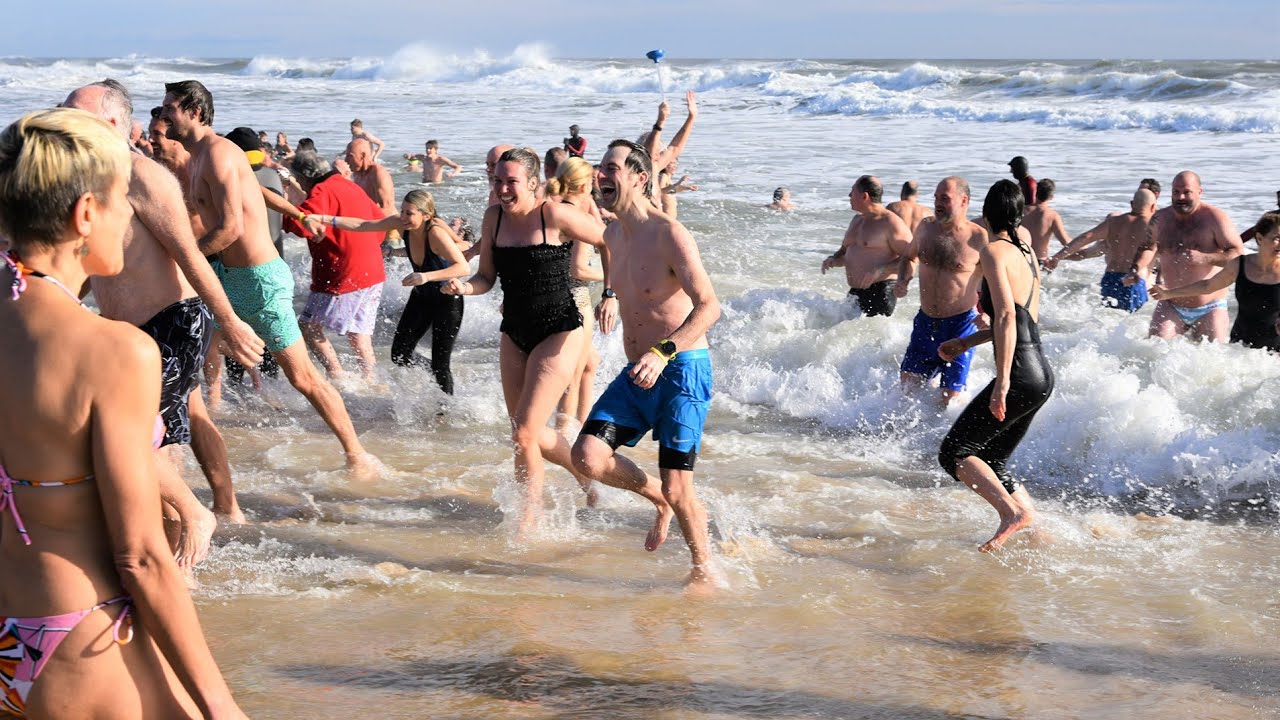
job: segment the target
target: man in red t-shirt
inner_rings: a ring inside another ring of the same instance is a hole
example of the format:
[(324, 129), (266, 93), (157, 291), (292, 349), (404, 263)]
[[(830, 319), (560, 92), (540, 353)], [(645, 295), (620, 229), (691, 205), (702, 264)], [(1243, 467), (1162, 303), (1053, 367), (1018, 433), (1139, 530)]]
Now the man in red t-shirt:
[(563, 148), (568, 152), (571, 157), (583, 157), (587, 147), (587, 139), (579, 135), (579, 126), (575, 124), (569, 127), (570, 137), (564, 139)]
[(1029, 175), (1029, 163), (1026, 157), (1016, 155), (1008, 164), (1014, 178), (1018, 181), (1023, 193), (1025, 206), (1029, 207), (1037, 205), (1037, 181)]
[(330, 377), (335, 378), (343, 373), (337, 354), (324, 332), (325, 328), (347, 336), (366, 380), (373, 380), (375, 363), (372, 345), (372, 335), (377, 318), (385, 274), (381, 250), (382, 233), (350, 231), (303, 222), (308, 215), (341, 216), (375, 220), (384, 217), (383, 209), (369, 197), (361, 187), (331, 168), (328, 162), (313, 151), (301, 151), (292, 158), (291, 169), (307, 194), (307, 199), (298, 206), (304, 217), (286, 219), (285, 229), (307, 239), (312, 259), (311, 291), (299, 321), (307, 345), (324, 366)]

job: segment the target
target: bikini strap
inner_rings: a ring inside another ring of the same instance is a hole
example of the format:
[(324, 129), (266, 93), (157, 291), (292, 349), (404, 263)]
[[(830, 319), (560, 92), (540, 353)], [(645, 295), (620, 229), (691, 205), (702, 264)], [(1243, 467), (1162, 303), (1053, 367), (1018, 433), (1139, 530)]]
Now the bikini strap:
[(10, 511), (18, 531), (25, 545), (31, 545), (31, 540), (20, 515), (18, 511), (12, 487), (17, 483), (9, 475), (2, 465), (0, 465), (0, 512), (6, 509)]
[(80, 298), (56, 278), (39, 271), (28, 268), (22, 263), (21, 259), (12, 257), (12, 252), (3, 254), (6, 263), (15, 274), (15, 278), (11, 283), (12, 300), (17, 300), (22, 292), (27, 289), (27, 283), (24, 276), (31, 276), (40, 278), (52, 283), (83, 307), (83, 303)]
[(502, 207), (499, 205), (494, 231), (493, 242), (494, 246), (496, 247), (498, 243), (498, 238), (503, 215)]
[(545, 214), (544, 214), (546, 202), (544, 201), (539, 207), (540, 219), (541, 223), (542, 241), (543, 245), (547, 244)]
[(24, 271), (25, 267), (19, 261), (15, 261), (11, 254), (6, 252), (0, 255), (13, 273), (14, 276), (10, 283), (11, 291), (11, 298), (16, 301), (27, 288), (27, 283)]
[[(96, 605), (84, 614), (86, 614), (116, 604), (123, 603), (124, 607), (112, 626), (112, 637), (117, 644), (122, 646), (131, 642), (134, 636), (133, 621), (131, 610), (133, 605), (132, 600), (129, 596), (121, 596), (103, 602)], [(122, 627), (127, 634), (122, 640), (121, 634)]]

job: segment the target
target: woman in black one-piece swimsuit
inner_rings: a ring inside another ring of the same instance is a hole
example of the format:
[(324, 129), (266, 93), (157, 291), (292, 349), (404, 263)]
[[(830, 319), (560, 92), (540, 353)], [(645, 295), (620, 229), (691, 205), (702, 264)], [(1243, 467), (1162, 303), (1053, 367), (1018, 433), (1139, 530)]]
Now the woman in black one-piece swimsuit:
[(517, 531), (523, 535), (534, 529), (540, 517), (544, 458), (569, 469), (590, 496), (590, 479), (578, 476), (572, 468), (569, 443), (547, 423), (573, 376), (585, 337), (583, 319), (570, 293), (570, 261), (571, 239), (601, 247), (606, 278), (608, 267), (601, 226), (576, 208), (536, 199), (541, 162), (532, 151), (516, 148), (503, 153), (495, 168), (493, 190), (499, 202), (487, 210), (482, 226), (479, 270), (469, 281), (451, 280), (441, 292), (463, 295), (486, 294), (499, 279), (504, 293), (500, 364), (504, 396), (511, 420), (516, 480), (523, 485), (526, 497)]
[(984, 201), (983, 214), (992, 233), (991, 242), (981, 253), (983, 279), (979, 301), (983, 312), (991, 318), (992, 328), (942, 344), (938, 354), (948, 360), (969, 348), (992, 340), (995, 348), (996, 378), (969, 403), (944, 439), (939, 452), (939, 462), (951, 476), (974, 490), (998, 511), (1001, 523), (995, 535), (980, 548), (985, 551), (997, 549), (1013, 534), (1031, 524), (1035, 514), (1029, 493), (1011, 477), (1005, 465), (1054, 388), (1054, 376), (1041, 348), (1038, 330), (1039, 278), (1031, 248), (1018, 233), (1025, 203), (1018, 184), (1003, 179), (993, 186)]

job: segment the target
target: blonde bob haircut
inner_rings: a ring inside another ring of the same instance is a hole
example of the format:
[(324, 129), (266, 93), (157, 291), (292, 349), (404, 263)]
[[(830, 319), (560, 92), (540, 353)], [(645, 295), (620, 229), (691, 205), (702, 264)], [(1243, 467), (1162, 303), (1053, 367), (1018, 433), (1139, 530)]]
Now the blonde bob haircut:
[(547, 191), (549, 195), (561, 196), (574, 195), (591, 188), (592, 182), (593, 169), (590, 163), (580, 157), (571, 157), (561, 163), (557, 169), (556, 177), (549, 181), (547, 185)]
[(28, 113), (0, 132), (0, 229), (16, 247), (28, 244), (56, 245), (62, 241), (77, 202), (87, 192), (105, 204), (110, 189), (119, 177), (129, 178), (131, 171), (131, 157), (126, 141), (104, 121), (82, 110), (59, 108)]

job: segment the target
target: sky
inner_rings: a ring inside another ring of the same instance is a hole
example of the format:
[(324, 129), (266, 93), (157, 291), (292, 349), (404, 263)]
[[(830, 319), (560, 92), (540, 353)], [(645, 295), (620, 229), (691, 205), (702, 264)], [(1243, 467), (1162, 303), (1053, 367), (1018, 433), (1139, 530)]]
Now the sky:
[(256, 56), (317, 57), (386, 56), (414, 42), (444, 52), (488, 51), (500, 56), (523, 44), (549, 45), (555, 58), (634, 57), (659, 46), (671, 57), (697, 58), (1114, 59), (1276, 59), (1275, 38), (1280, 21), (1280, 3), (1275, 0), (1229, 0), (1213, 4), (1197, 0), (892, 0), (869, 5), (851, 0), (649, 0), (642, 2), (539, 0), (465, 2), (358, 0), (172, 2), (153, 6), (79, 0), (10, 3), (0, 30), (0, 55), (40, 57), (113, 57), (127, 55), (245, 58)]

